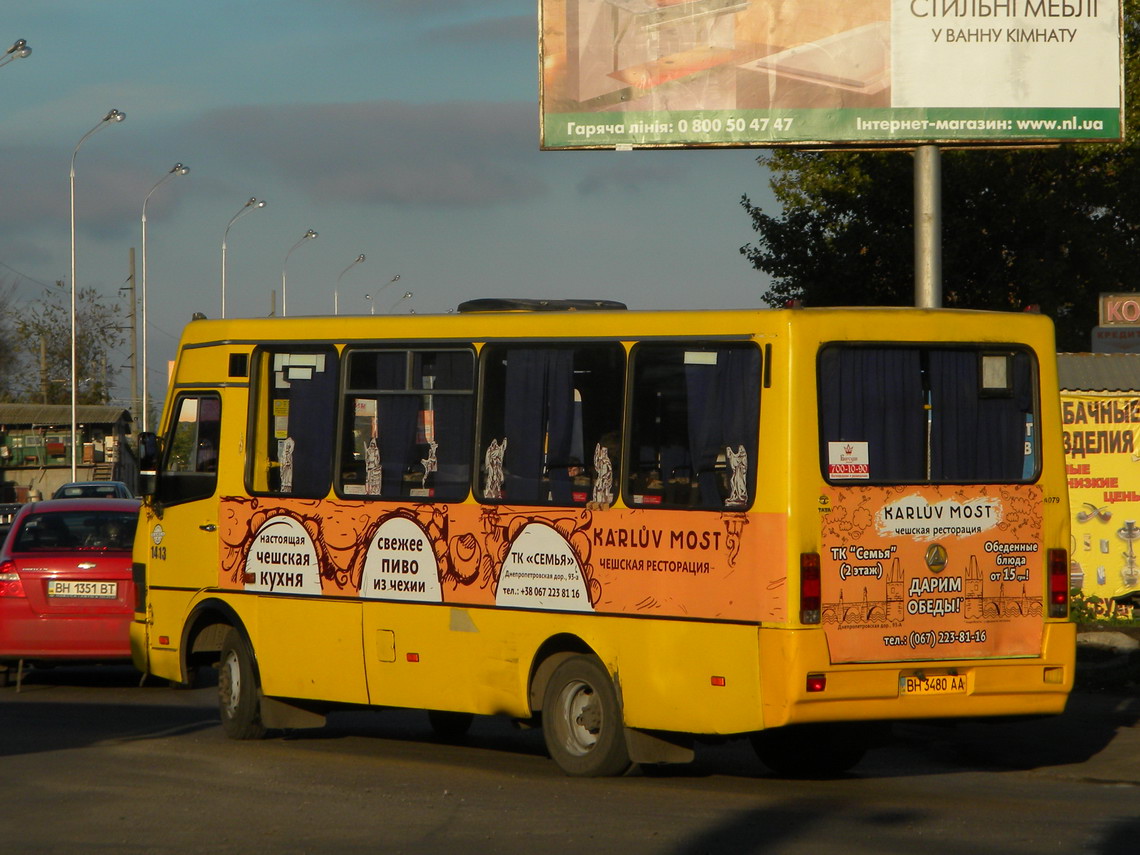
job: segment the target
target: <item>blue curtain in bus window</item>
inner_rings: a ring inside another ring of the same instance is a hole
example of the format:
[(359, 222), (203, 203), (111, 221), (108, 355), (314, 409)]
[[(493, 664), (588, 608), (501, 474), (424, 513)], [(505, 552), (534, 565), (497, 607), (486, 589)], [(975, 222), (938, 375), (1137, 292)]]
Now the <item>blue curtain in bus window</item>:
[[(573, 352), (566, 350), (517, 349), (508, 351), (505, 378), (505, 431), (507, 447), (504, 459), (504, 494), (512, 502), (537, 502), (546, 500), (543, 479), (546, 457), (554, 461), (569, 458), (572, 425), (560, 423), (573, 411)], [(569, 497), (568, 476), (563, 468), (562, 479), (566, 484), (565, 495)]]
[[(440, 394), (434, 397), (435, 438), (438, 444), (437, 451), (438, 470), (435, 475), (435, 499), (458, 500), (467, 496), (472, 450), (473, 398), (471, 394), (452, 395)], [(471, 391), (473, 382), (473, 356), (468, 352), (443, 352), (435, 355), (435, 388), (441, 390)]]
[(581, 423), (575, 417), (573, 366), (575, 354), (568, 350), (548, 350), (547, 375), (548, 416), (547, 425), (547, 450), (546, 469), (552, 500), (558, 504), (570, 504), (572, 500), (572, 483), (570, 468), (574, 445), (574, 426)]
[[(743, 448), (746, 456), (746, 484), (748, 504), (753, 497), (758, 460), (757, 444), (760, 390), (761, 358), (758, 348), (750, 346), (730, 350), (722, 354), (727, 357), (723, 370), (718, 372), (719, 394), (724, 403), (723, 408), (721, 443), (725, 450), (731, 449), (734, 454)], [(731, 478), (731, 460), (727, 477)], [(730, 482), (727, 486), (731, 493), (732, 487)]]
[(735, 454), (742, 445), (747, 456), (748, 492), (751, 499), (756, 461), (756, 437), (758, 425), (759, 353), (754, 347), (725, 349), (714, 353), (701, 352), (695, 357), (709, 360), (704, 362), (686, 360), (684, 368), (688, 401), (689, 452), (698, 486), (699, 506), (708, 508), (723, 507), (727, 496), (729, 474), (726, 462), (717, 473), (718, 460), (724, 460), (728, 448)]
[(820, 408), (824, 442), (821, 451), (825, 472), (828, 459), (828, 442), (867, 442), (871, 481), (919, 481), (925, 479), (925, 415), (920, 353), (917, 349), (891, 348), (829, 347), (822, 351), (819, 361)]
[[(395, 394), (380, 394), (378, 398), (377, 416), (378, 448), (382, 470), (381, 495), (388, 498), (397, 498), (403, 494), (404, 476), (419, 458), (415, 448), (417, 418), (420, 399), (418, 395)], [(404, 352), (376, 353), (376, 387), (380, 390), (404, 390), (407, 386), (407, 358)]]
[(293, 474), (292, 494), (308, 496), (324, 495), (329, 488), (332, 471), (336, 424), (336, 409), (335, 398), (337, 389), (335, 354), (328, 354), (325, 361), (326, 370), (313, 370), (307, 380), (294, 376), (289, 381), (289, 434), (294, 441)]
[(1016, 481), (1023, 477), (1027, 416), (1032, 415), (1034, 402), (1031, 368), (1027, 354), (1018, 354), (1010, 359), (1011, 385), (1009, 393), (983, 396), (980, 387), (979, 352), (970, 350), (930, 351), (929, 358), (931, 397), (931, 480), (962, 481)]

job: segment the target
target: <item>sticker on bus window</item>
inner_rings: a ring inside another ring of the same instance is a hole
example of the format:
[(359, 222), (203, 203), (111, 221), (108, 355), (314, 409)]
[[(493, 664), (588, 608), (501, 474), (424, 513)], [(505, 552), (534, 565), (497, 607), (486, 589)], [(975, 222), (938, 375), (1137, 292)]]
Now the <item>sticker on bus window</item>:
[(418, 411), (416, 443), (421, 444), (427, 444), (435, 441), (435, 429), (434, 410), (427, 409)]
[(870, 475), (868, 442), (862, 441), (828, 442), (828, 477), (832, 480), (868, 480)]

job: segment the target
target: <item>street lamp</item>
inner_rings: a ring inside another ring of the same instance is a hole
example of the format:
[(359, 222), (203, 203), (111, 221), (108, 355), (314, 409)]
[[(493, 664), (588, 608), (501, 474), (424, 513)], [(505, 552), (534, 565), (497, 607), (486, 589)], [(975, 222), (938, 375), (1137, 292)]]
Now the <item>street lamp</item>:
[(405, 301), (411, 299), (413, 296), (413, 292), (409, 290), (404, 292), (404, 294), (389, 308), (388, 313), (391, 314), (396, 308), (398, 306)]
[(221, 318), (226, 318), (226, 257), (227, 239), (229, 230), (236, 220), (249, 211), (266, 207), (266, 200), (259, 200), (252, 196), (230, 220), (224, 232), (221, 248)]
[[(375, 296), (378, 298), (383, 291), (392, 284), (396, 282), (401, 278), (400, 274), (396, 274), (391, 280), (380, 287), (377, 291)], [(364, 294), (365, 300), (369, 302), (370, 314), (374, 314), (375, 305), (373, 295), (369, 294)]]
[(112, 108), (102, 120), (81, 138), (72, 152), (70, 171), (70, 261), (71, 295), (70, 317), (71, 335), (70, 350), (71, 362), (70, 369), (71, 391), (71, 481), (77, 480), (77, 447), (78, 443), (77, 428), (77, 322), (76, 249), (75, 224), (75, 163), (79, 149), (90, 136), (111, 122), (118, 123), (125, 120), (125, 113)]
[(297, 240), (286, 254), (283, 264), (282, 273), (282, 287), (281, 291), (282, 301), (282, 317), (287, 317), (286, 294), (286, 267), (288, 259), (292, 252), (306, 240), (310, 239), (314, 239), (318, 237), (318, 233), (309, 228), (303, 236)]
[(148, 430), (148, 388), (147, 303), (147, 204), (151, 195), (164, 183), (177, 175), (186, 175), (191, 170), (181, 163), (176, 163), (151, 189), (143, 200), (141, 220), (141, 315), (142, 337), (142, 373), (141, 428), (144, 433)]
[(13, 44), (0, 59), (0, 68), (16, 59), (28, 57), (33, 50), (27, 45), (26, 39), (18, 39)]
[(342, 271), (338, 277), (336, 285), (334, 288), (334, 315), (339, 315), (339, 284), (342, 277), (353, 267), (357, 264), (364, 262), (366, 258), (365, 254), (360, 254), (355, 260)]

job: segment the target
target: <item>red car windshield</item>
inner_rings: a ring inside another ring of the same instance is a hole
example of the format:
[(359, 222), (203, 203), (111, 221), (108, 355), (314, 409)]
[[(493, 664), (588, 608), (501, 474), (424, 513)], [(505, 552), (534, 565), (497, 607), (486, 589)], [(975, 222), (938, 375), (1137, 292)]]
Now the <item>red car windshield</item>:
[(134, 534), (137, 523), (137, 514), (119, 511), (74, 510), (28, 515), (16, 534), (10, 550), (15, 553), (23, 552), (54, 551), (65, 549), (97, 549), (129, 551), (132, 547)]

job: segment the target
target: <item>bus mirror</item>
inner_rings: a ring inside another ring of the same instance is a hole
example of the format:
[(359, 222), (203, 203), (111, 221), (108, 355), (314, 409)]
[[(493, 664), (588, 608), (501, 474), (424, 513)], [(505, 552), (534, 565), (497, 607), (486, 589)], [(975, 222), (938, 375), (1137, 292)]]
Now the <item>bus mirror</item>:
[(153, 472), (157, 470), (159, 454), (159, 444), (157, 434), (150, 432), (141, 432), (138, 436), (138, 458), (140, 470)]
[(156, 487), (157, 471), (160, 451), (158, 438), (156, 434), (149, 432), (143, 432), (138, 435), (139, 491), (142, 495), (153, 495)]

